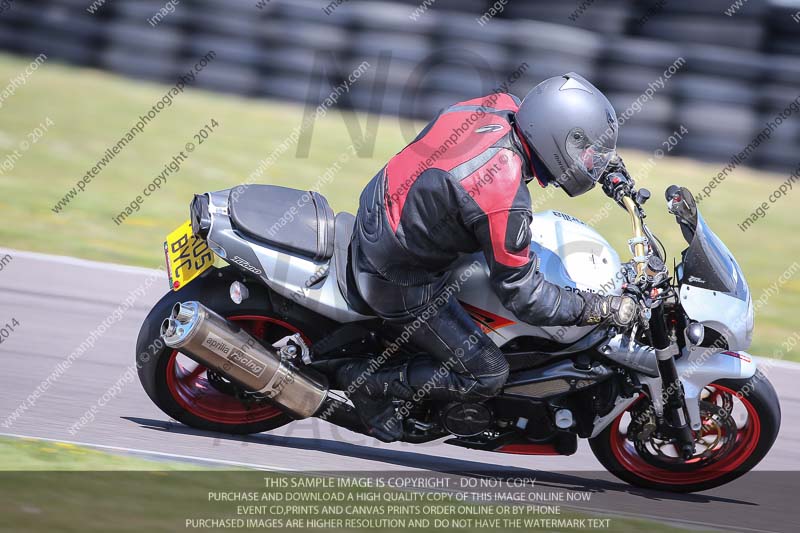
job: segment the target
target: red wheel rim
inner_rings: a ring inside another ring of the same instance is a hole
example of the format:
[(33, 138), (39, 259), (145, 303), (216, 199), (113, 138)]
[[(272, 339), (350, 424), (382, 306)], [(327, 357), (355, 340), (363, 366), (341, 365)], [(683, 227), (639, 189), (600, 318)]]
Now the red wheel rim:
[[(234, 425), (262, 422), (284, 414), (276, 406), (249, 404), (219, 390), (209, 382), (205, 373), (206, 368), (174, 350), (170, 356), (166, 368), (167, 387), (173, 398), (185, 409), (193, 415), (211, 422)], [(287, 335), (299, 333), (307, 343), (307, 338), (297, 329), (288, 323), (269, 317), (253, 315), (229, 316), (229, 320), (237, 322), (250, 333), (259, 338), (275, 341)], [(196, 365), (193, 369), (183, 365), (180, 359), (185, 359)]]
[[(748, 418), (741, 428), (738, 428), (733, 446), (723, 457), (707, 466), (688, 471), (677, 471), (658, 467), (648, 462), (640, 456), (633, 444), (621, 430), (620, 426), (625, 414), (621, 415), (615, 420), (610, 429), (611, 448), (614, 456), (624, 469), (652, 482), (674, 485), (689, 485), (710, 481), (736, 470), (750, 457), (757, 447), (761, 430), (760, 418), (755, 408), (745, 395), (738, 396), (734, 390), (714, 384), (715, 394), (720, 392), (730, 394), (744, 406)], [(686, 463), (691, 464), (692, 460)]]

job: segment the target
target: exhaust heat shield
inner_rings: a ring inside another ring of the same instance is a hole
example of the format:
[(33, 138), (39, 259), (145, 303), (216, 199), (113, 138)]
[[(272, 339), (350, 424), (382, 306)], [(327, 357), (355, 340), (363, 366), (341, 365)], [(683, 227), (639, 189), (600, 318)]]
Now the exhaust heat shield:
[(161, 334), (166, 345), (173, 348), (249, 390), (265, 395), (297, 418), (311, 417), (318, 411), (327, 397), (328, 385), (326, 377), (312, 369), (296, 367), (289, 356), (263, 345), (252, 336), (234, 323), (225, 319), (197, 301), (176, 304), (170, 316), (162, 323)]

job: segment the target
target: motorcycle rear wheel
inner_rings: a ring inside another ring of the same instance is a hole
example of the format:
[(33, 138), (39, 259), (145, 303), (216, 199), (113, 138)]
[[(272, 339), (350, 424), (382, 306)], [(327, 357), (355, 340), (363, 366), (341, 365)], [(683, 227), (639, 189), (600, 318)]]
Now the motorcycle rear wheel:
[(300, 333), (309, 344), (320, 334), (313, 334), (309, 312), (274, 294), (256, 282), (248, 283), (251, 295), (240, 305), (233, 303), (228, 295), (231, 281), (243, 279), (229, 268), (212, 270), (180, 291), (167, 293), (152, 309), (142, 325), (137, 342), (136, 357), (140, 381), (149, 398), (169, 417), (188, 426), (198, 429), (231, 434), (252, 434), (273, 430), (291, 422), (292, 418), (275, 405), (266, 400), (249, 397), (238, 387), (177, 351), (165, 346), (160, 336), (160, 325), (175, 303), (193, 300), (201, 302), (222, 316), (238, 323), (256, 337), (270, 344), (292, 333)]
[(677, 458), (677, 454), (650, 453), (656, 446), (631, 440), (627, 434), (626, 422), (631, 416), (629, 412), (624, 413), (595, 438), (590, 440), (592, 451), (605, 468), (617, 477), (633, 485), (651, 489), (683, 493), (704, 491), (729, 483), (750, 471), (766, 456), (778, 435), (781, 417), (780, 404), (775, 390), (764, 374), (757, 372), (752, 378), (721, 380), (709, 385), (701, 402), (704, 428), (695, 433), (698, 450), (704, 452), (687, 461)]

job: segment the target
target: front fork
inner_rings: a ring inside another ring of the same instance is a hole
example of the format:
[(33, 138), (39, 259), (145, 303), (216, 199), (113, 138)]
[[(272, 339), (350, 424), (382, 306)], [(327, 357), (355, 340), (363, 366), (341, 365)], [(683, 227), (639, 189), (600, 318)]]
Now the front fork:
[(652, 309), (650, 324), (653, 345), (656, 350), (657, 364), (662, 384), (662, 391), (664, 402), (663, 423), (658, 426), (666, 427), (673, 437), (677, 439), (677, 445), (683, 458), (689, 460), (695, 453), (694, 438), (685, 404), (683, 387), (678, 372), (675, 357), (679, 352), (677, 343), (672, 340), (667, 330), (667, 325), (663, 303)]

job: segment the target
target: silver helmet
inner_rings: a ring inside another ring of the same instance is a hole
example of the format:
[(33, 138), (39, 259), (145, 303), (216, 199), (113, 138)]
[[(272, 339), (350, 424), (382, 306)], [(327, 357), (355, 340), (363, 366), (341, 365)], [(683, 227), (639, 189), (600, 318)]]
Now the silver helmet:
[(516, 114), (517, 127), (536, 158), (551, 175), (544, 179), (537, 175), (544, 184), (553, 180), (569, 195), (574, 197), (585, 193), (592, 189), (616, 153), (618, 126), (614, 109), (606, 97), (593, 85), (580, 75), (572, 73), (547, 79), (532, 89), (523, 100)]

